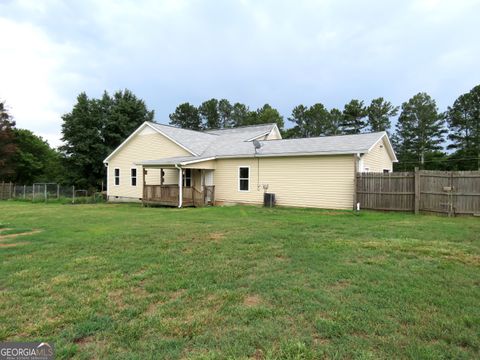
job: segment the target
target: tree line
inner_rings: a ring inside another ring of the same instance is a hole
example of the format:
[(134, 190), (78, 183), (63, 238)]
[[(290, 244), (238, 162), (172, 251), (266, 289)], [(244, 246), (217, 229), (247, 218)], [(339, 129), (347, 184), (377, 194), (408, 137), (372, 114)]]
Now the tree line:
[[(386, 131), (389, 135), (400, 163), (394, 165), (396, 170), (410, 170), (417, 166), (423, 169), (458, 170), (473, 170), (480, 169), (480, 84), (467, 93), (462, 95), (445, 112), (440, 112), (434, 99), (426, 93), (422, 92), (415, 95), (400, 106), (396, 106), (382, 97), (376, 98), (366, 105), (363, 100), (353, 99), (345, 105), (342, 110), (336, 108), (328, 109), (325, 105), (318, 103), (308, 106), (301, 104), (294, 107), (288, 120), (293, 126), (288, 129), (284, 129), (284, 119), (277, 110), (268, 104), (251, 111), (247, 105), (239, 103), (232, 104), (226, 99), (211, 99), (202, 103), (197, 107), (189, 103), (181, 103), (169, 116), (171, 125), (196, 130), (203, 130), (269, 123), (276, 123), (285, 138), (298, 138), (322, 136), (358, 134), (368, 132)], [(391, 121), (398, 116), (394, 127)]]
[(106, 90), (100, 98), (89, 98), (84, 92), (78, 95), (76, 103), (71, 111), (62, 116), (62, 137), (63, 145), (56, 149), (51, 148), (45, 140), (28, 130), (16, 128), (15, 122), (5, 107), (4, 102), (0, 102), (0, 180), (11, 181), (21, 184), (31, 184), (35, 182), (52, 182), (72, 184), (84, 189), (99, 189), (107, 177), (103, 160), (140, 125), (145, 121), (153, 121), (154, 112), (147, 109), (145, 102), (137, 98), (130, 90), (116, 91), (112, 96)]
[[(180, 104), (169, 116), (171, 125), (196, 130), (227, 128), (276, 122), (284, 138), (354, 134), (376, 131), (388, 131), (400, 162), (394, 166), (396, 170), (410, 170), (417, 166), (426, 169), (449, 170), (480, 170), (480, 84), (468, 92), (460, 96), (444, 112), (440, 112), (434, 99), (426, 93), (418, 93), (398, 107), (381, 97), (374, 99), (368, 104), (361, 100), (353, 99), (341, 109), (329, 109), (319, 102), (310, 106), (300, 105), (294, 107), (288, 120), (293, 126), (285, 130), (284, 119), (277, 109), (268, 104), (256, 109), (250, 109), (247, 105), (237, 102), (232, 104), (226, 99), (210, 99), (197, 106), (187, 103)], [(4, 102), (0, 101), (0, 179), (25, 184), (36, 182), (55, 182), (72, 184), (84, 188), (99, 188), (106, 178), (106, 172), (102, 161), (144, 121), (154, 121), (154, 112), (148, 108), (144, 101), (138, 98), (130, 90), (122, 90), (110, 95), (107, 91), (99, 98), (89, 98), (86, 93), (79, 94), (72, 110), (62, 116), (62, 137), (63, 145), (56, 149), (51, 148), (45, 140), (26, 129), (18, 129)], [(397, 117), (394, 127), (391, 121)]]

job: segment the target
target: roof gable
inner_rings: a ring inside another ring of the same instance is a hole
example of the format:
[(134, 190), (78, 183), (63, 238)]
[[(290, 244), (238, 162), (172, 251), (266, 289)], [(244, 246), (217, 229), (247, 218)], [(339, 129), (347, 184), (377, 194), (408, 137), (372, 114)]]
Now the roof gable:
[(135, 137), (137, 136), (145, 130), (148, 129), (153, 131), (153, 133), (158, 133), (162, 135), (169, 140), (189, 153), (195, 156), (196, 154), (182, 144), (178, 142), (151, 125), (149, 122), (145, 122), (141, 125), (126, 139), (112, 152), (102, 162), (106, 163), (125, 146)]

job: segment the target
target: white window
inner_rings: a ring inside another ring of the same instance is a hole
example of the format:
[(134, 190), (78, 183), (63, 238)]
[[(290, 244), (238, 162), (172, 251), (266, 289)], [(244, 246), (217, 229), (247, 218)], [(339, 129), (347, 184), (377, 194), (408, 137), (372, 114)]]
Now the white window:
[(185, 169), (185, 172), (183, 178), (183, 186), (186, 187), (191, 187), (192, 181), (192, 170), (190, 169)]
[(390, 170), (388, 169), (383, 169), (383, 173), (386, 174), (390, 173)]
[(249, 191), (249, 182), (250, 168), (248, 167), (239, 167), (239, 191), (245, 191), (245, 192)]
[(120, 185), (120, 170), (119, 168), (115, 168), (114, 171), (114, 183), (116, 186)]
[(131, 186), (136, 186), (137, 184), (137, 169), (135, 168), (131, 168)]

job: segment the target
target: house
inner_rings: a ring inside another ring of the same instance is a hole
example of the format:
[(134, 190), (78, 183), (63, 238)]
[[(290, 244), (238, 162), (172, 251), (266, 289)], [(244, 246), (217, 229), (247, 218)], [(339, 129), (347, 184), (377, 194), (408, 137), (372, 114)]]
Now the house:
[(355, 175), (357, 171), (392, 172), (392, 163), (397, 161), (393, 148), (385, 132), (297, 139), (283, 139), (276, 124), (267, 124), (227, 129), (203, 131), (188, 130), (146, 121), (104, 160), (107, 171), (107, 194), (109, 201), (141, 201), (145, 204), (154, 204), (178, 206), (195, 206), (207, 204), (263, 204), (264, 192), (275, 193), (277, 205), (288, 206), (339, 209), (352, 209), (355, 201)]

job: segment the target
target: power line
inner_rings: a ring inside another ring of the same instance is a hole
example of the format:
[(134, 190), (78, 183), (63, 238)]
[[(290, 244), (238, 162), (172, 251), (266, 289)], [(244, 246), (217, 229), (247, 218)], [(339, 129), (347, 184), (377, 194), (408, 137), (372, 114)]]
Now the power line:
[[(430, 162), (434, 162), (453, 161), (474, 160), (480, 160), (480, 157), (473, 157), (471, 158), (446, 158), (434, 160), (424, 160), (424, 163)], [(399, 164), (414, 164), (421, 163), (421, 161), (399, 161)]]

